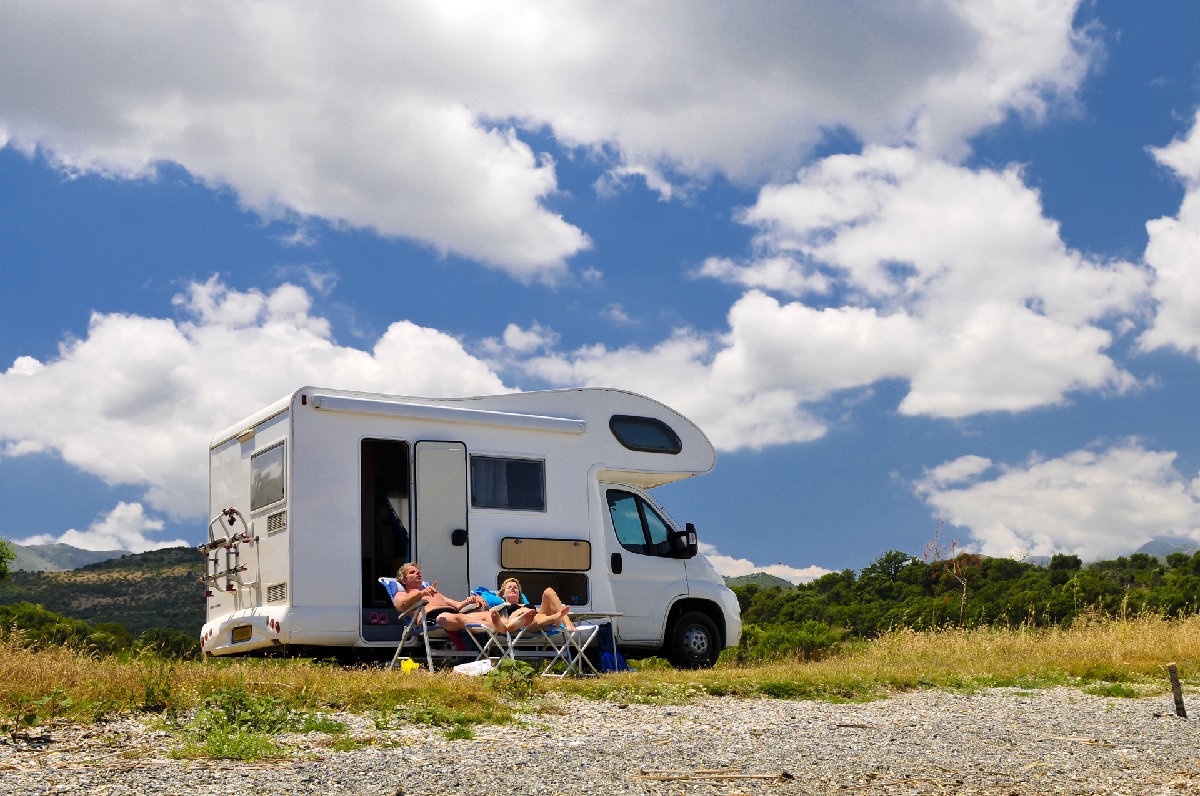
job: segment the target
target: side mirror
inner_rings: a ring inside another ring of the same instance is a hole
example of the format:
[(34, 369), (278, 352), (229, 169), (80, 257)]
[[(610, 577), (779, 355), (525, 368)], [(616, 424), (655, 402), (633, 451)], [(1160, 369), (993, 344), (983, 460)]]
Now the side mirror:
[(684, 532), (673, 532), (670, 537), (670, 554), (672, 558), (689, 559), (694, 557), (698, 551), (697, 536), (694, 525), (690, 523), (686, 523)]
[(686, 558), (694, 558), (698, 553), (698, 538), (696, 529), (693, 523), (689, 522), (685, 524), (686, 544)]

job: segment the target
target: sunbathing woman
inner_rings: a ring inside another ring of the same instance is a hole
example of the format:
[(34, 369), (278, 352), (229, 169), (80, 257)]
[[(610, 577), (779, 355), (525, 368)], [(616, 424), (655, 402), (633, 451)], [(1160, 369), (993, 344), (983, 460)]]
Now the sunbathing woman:
[(493, 629), (503, 632), (511, 632), (528, 627), (540, 629), (560, 624), (571, 631), (575, 626), (569, 617), (569, 607), (563, 604), (556, 592), (550, 587), (543, 592), (540, 605), (536, 608), (522, 602), (522, 588), (517, 578), (509, 578), (501, 584), (500, 595), (507, 605), (498, 606), (490, 611), (490, 623)]

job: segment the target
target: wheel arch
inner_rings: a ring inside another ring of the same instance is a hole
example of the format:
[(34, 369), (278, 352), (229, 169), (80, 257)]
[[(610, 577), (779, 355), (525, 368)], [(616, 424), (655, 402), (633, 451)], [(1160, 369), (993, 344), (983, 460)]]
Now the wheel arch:
[(683, 598), (673, 604), (668, 614), (663, 636), (663, 644), (664, 650), (669, 643), (675, 623), (683, 614), (691, 612), (699, 612), (709, 617), (713, 622), (717, 630), (720, 649), (725, 649), (727, 638), (726, 620), (719, 605), (709, 600), (697, 598)]

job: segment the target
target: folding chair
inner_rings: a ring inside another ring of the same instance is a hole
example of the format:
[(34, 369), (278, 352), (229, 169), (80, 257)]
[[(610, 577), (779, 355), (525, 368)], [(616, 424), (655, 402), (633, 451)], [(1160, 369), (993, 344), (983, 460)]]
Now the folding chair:
[[(412, 653), (424, 650), (424, 660), (432, 672), (438, 659), (466, 659), (470, 661), (483, 659), (490, 643), (491, 630), (482, 624), (477, 627), (488, 631), (489, 641), (481, 643), (474, 632), (461, 633), (474, 645), (474, 650), (460, 648), (455, 642), (450, 632), (426, 618), (427, 600), (421, 599), (399, 615), (398, 622), (404, 624), (404, 630), (391, 661), (386, 667), (389, 671), (395, 668), (402, 657), (413, 657)], [(377, 579), (392, 600), (399, 591), (399, 583), (395, 578), (381, 577)], [(401, 655), (407, 651), (409, 656)]]
[[(515, 635), (506, 632), (504, 646), (499, 643), (499, 634), (492, 634), (499, 648), (504, 650), (501, 659), (506, 657), (512, 660), (538, 660), (541, 676), (564, 677), (571, 674), (596, 674), (595, 669), (584, 653), (595, 637), (598, 625), (580, 622), (573, 630), (561, 626), (541, 628), (522, 627)], [(554, 670), (557, 663), (564, 663), (565, 669), (560, 672)]]

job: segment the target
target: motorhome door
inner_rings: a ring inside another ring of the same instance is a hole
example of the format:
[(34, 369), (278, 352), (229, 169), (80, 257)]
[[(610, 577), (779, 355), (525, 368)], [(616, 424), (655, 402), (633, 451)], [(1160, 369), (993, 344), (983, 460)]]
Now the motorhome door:
[(687, 593), (685, 561), (669, 556), (669, 535), (672, 528), (646, 497), (630, 488), (603, 484), (608, 512), (608, 530), (618, 544), (610, 547), (609, 569), (616, 609), (623, 614), (618, 623), (622, 640), (634, 642), (656, 641), (662, 637), (665, 606), (669, 606), (679, 595)]
[(467, 468), (465, 444), (457, 442), (421, 441), (415, 445), (415, 516), (414, 541), (415, 559), (421, 566), (426, 580), (437, 583), (439, 591), (454, 599), (461, 599), (470, 591), (468, 566), (467, 519)]

